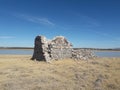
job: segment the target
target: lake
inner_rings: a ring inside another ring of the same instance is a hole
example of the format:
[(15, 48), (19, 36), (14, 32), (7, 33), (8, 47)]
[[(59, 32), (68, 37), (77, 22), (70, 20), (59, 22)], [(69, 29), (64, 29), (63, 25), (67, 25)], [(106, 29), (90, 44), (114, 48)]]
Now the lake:
[(9, 55), (32, 55), (33, 54), (33, 50), (20, 49), (0, 49), (0, 55), (8, 54)]
[(95, 51), (95, 54), (100, 57), (120, 57), (120, 51)]
[[(6, 55), (4, 54), (13, 55), (32, 55), (33, 54), (33, 50), (19, 49), (0, 49), (0, 55)], [(95, 55), (99, 56), (100, 57), (120, 57), (120, 52), (118, 51), (95, 51)]]

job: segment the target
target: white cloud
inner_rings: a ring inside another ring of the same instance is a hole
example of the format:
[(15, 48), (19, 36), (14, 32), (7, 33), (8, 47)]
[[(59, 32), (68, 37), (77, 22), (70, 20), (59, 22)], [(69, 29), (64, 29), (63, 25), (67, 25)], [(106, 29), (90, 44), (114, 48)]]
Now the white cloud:
[(31, 22), (44, 25), (54, 26), (55, 24), (47, 18), (41, 17), (42, 18), (36, 17), (35, 17), (27, 15), (22, 14), (20, 15), (14, 15), (16, 16)]
[(14, 38), (16, 37), (10, 36), (0, 36), (0, 39), (9, 39)]

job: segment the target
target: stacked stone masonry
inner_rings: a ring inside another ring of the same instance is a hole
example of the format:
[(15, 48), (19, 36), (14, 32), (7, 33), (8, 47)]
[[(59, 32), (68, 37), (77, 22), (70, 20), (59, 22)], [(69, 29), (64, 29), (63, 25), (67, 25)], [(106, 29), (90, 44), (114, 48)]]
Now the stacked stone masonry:
[(85, 59), (93, 58), (94, 56), (94, 54), (89, 50), (83, 50), (85, 49), (81, 50), (77, 50), (72, 48), (72, 44), (69, 42), (68, 42), (66, 38), (62, 36), (57, 36), (52, 40), (45, 39), (47, 38), (43, 36), (37, 36), (35, 39), (34, 48), (34, 52), (32, 57), (33, 61), (35, 59), (40, 61), (43, 60), (49, 62), (51, 60), (58, 60), (68, 58), (70, 58), (78, 60), (82, 59), (87, 60)]

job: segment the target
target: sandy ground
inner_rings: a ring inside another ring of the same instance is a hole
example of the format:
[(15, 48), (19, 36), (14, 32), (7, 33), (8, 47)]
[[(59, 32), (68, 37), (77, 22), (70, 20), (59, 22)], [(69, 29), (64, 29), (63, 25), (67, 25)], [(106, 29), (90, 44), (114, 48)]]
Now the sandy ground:
[(85, 61), (83, 60), (77, 61), (69, 59), (56, 61), (52, 61), (52, 63), (47, 63), (42, 61), (40, 62), (30, 60), (31, 56), (29, 55), (0, 55), (0, 90), (120, 90), (120, 58), (97, 58), (93, 60)]

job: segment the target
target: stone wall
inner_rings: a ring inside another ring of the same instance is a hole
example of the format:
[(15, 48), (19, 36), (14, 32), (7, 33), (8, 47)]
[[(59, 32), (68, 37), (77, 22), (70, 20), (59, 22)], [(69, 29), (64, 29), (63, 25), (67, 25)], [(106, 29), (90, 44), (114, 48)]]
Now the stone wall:
[(53, 60), (57, 60), (67, 58), (71, 58), (79, 60), (79, 59), (83, 59), (85, 60), (93, 57), (94, 56), (92, 52), (89, 50), (75, 50), (72, 48), (72, 44), (68, 41), (67, 40), (65, 37), (61, 36), (57, 36), (52, 40), (45, 39), (47, 38), (43, 36), (37, 36), (35, 39), (34, 47), (34, 51), (32, 59), (34, 60), (35, 59), (40, 61), (43, 60), (49, 62), (47, 61)]
[(72, 45), (62, 36), (59, 36), (55, 37), (52, 41), (51, 39), (51, 43), (48, 45), (51, 47), (49, 47), (51, 58), (52, 59), (59, 59), (70, 58), (72, 55), (71, 50), (72, 52)]
[(72, 59), (79, 60), (86, 60), (91, 59), (95, 57), (96, 57), (94, 53), (90, 50), (86, 49), (73, 49), (72, 52)]

